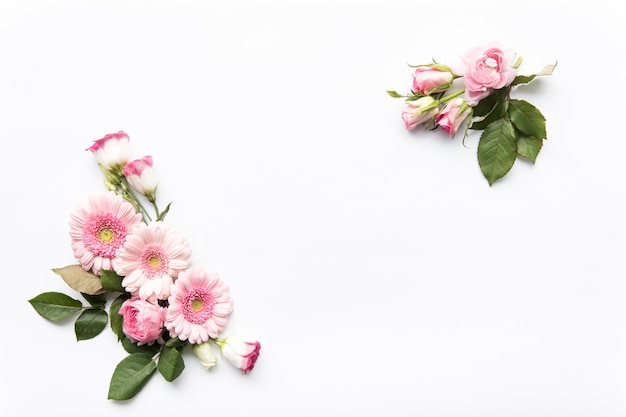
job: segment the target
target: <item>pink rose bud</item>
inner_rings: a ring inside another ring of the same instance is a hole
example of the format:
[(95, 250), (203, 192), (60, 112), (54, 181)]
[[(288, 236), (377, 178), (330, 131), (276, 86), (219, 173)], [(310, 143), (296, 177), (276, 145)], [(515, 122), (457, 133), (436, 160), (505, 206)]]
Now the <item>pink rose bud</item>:
[(241, 370), (243, 375), (252, 370), (258, 358), (261, 347), (260, 343), (257, 341), (251, 342), (245, 341), (236, 336), (231, 336), (225, 339), (216, 339), (215, 341), (218, 345), (220, 347), (223, 358), (233, 365)]
[(518, 70), (513, 66), (515, 62), (515, 53), (512, 49), (503, 50), (498, 43), (494, 42), (488, 44), (475, 47), (465, 52), (461, 58), (465, 67), (463, 76), (466, 90), (465, 98), (469, 105), (474, 106), (483, 98), (487, 97), (493, 89), (497, 89), (505, 87), (511, 84), (515, 78)]
[(402, 113), (402, 120), (403, 118), (407, 130), (413, 130), (419, 125), (431, 120), (437, 114), (439, 110), (433, 97), (425, 96), (413, 101), (407, 101), (408, 106)]
[(145, 344), (152, 345), (157, 341), (162, 344), (162, 337), (166, 309), (155, 303), (137, 298), (132, 298), (125, 301), (119, 310), (119, 314), (123, 316), (123, 332), (132, 342), (136, 343), (140, 346)]
[(119, 131), (119, 132), (105, 135), (102, 139), (96, 140), (92, 146), (86, 149), (93, 153), (98, 163), (106, 170), (120, 169), (128, 162), (129, 156), (129, 137), (124, 131)]
[(461, 98), (457, 98), (447, 103), (441, 112), (436, 116), (436, 123), (446, 131), (450, 135), (454, 135), (457, 131), (463, 121), (469, 116), (471, 109), (465, 100)]
[(131, 187), (138, 192), (147, 197), (149, 201), (154, 201), (156, 188), (158, 184), (153, 168), (153, 161), (151, 156), (144, 156), (144, 157), (128, 163), (124, 166), (123, 173)]
[(451, 69), (443, 65), (432, 64), (434, 65), (418, 66), (413, 75), (413, 91), (421, 93), (425, 95), (444, 91), (451, 86), (454, 78)]

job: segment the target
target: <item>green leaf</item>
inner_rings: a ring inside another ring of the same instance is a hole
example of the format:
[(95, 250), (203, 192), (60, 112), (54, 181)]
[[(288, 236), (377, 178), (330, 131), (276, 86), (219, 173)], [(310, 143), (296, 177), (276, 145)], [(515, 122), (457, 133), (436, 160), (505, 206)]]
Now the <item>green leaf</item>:
[(123, 278), (123, 277), (119, 276), (115, 271), (105, 270), (101, 270), (101, 274), (100, 278), (102, 287), (107, 291), (115, 291), (124, 292), (125, 290), (121, 283)]
[(157, 219), (157, 221), (163, 221), (165, 217), (168, 213), (170, 209), (172, 203), (169, 203), (166, 207), (159, 215)]
[(387, 90), (388, 95), (389, 95), (394, 98), (402, 98), (403, 96), (396, 92), (397, 91), (391, 90)]
[(171, 382), (177, 378), (182, 372), (185, 366), (181, 351), (182, 351), (182, 347), (176, 348), (171, 348), (164, 346), (158, 361), (158, 369), (162, 376), (169, 382)]
[(523, 100), (514, 99), (510, 101), (508, 111), (509, 117), (515, 128), (516, 128), (526, 135), (542, 139), (546, 137), (546, 122), (545, 118), (537, 108), (531, 104)]
[(82, 309), (82, 303), (78, 300), (72, 298), (63, 293), (55, 292), (46, 292), (39, 295), (28, 301), (38, 313), (44, 318), (51, 321), (59, 321), (65, 319), (74, 314)]
[(497, 180), (501, 178), (510, 170), (514, 163), (517, 156), (517, 151), (515, 131), (511, 123), (508, 119), (504, 118), (494, 122), (487, 126), (481, 135), (478, 146), (478, 159), (481, 170), (491, 186)]
[(498, 105), (505, 102), (507, 97), (508, 92), (508, 88), (504, 88), (492, 91), (488, 96), (479, 101), (479, 102), (473, 109), (473, 115), (479, 117), (483, 117), (493, 112), (494, 108)]
[(108, 399), (122, 401), (132, 399), (145, 386), (149, 379), (156, 372), (156, 363), (150, 356), (140, 353), (135, 353), (126, 357), (117, 365), (111, 378), (108, 395)]
[(158, 353), (161, 347), (156, 343), (151, 346), (147, 345), (143, 345), (139, 346), (131, 341), (128, 337), (124, 336), (121, 340), (123, 348), (130, 354), (138, 353), (142, 353), (152, 357), (157, 353)]
[(473, 117), (470, 129), (475, 130), (483, 130), (490, 124), (502, 118), (506, 111), (508, 107), (508, 102), (503, 101), (495, 104), (491, 112), (481, 117), (477, 118)]
[(75, 333), (78, 341), (90, 339), (100, 334), (107, 324), (108, 316), (104, 310), (100, 309), (85, 309), (77, 319), (75, 323)]
[(84, 270), (81, 265), (71, 265), (65, 267), (52, 269), (52, 271), (61, 276), (66, 283), (73, 289), (78, 292), (93, 295), (101, 294), (105, 292), (102, 287), (100, 278), (91, 272)]
[(109, 311), (110, 319), (110, 326), (115, 335), (117, 335), (119, 341), (124, 337), (123, 328), (123, 316), (119, 315), (119, 310), (124, 302), (131, 296), (125, 292), (112, 301)]
[(543, 140), (535, 137), (529, 136), (519, 136), (517, 143), (518, 151), (518, 155), (519, 155), (529, 160), (534, 164), (537, 156), (541, 149), (543, 144)]
[(97, 295), (91, 295), (83, 293), (81, 294), (85, 299), (85, 300), (89, 302), (93, 307), (103, 308), (106, 304), (106, 298), (103, 294)]
[(510, 85), (513, 86), (523, 84), (528, 84), (538, 76), (548, 75), (552, 75), (553, 72), (557, 65), (556, 61), (555, 64), (551, 64), (546, 66), (539, 72), (528, 76), (520, 75), (516, 76), (514, 80)]
[(165, 344), (166, 347), (173, 348), (180, 347), (185, 345), (188, 343), (187, 340), (183, 341), (178, 338), (179, 337), (175, 337), (167, 340)]

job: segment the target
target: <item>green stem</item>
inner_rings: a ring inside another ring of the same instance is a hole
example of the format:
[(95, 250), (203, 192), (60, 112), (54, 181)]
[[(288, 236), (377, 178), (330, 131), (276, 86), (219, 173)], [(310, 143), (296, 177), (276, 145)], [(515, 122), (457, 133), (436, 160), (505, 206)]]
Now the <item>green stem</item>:
[(439, 98), (439, 103), (443, 103), (448, 101), (461, 95), (464, 93), (465, 93), (465, 89), (461, 89), (447, 96), (445, 96), (440, 99)]
[(156, 203), (156, 200), (151, 200), (151, 203), (154, 209), (157, 220), (158, 218), (159, 220), (160, 214), (158, 207)]
[(447, 96), (442, 97), (431, 104), (421, 109), (420, 110), (420, 114), (424, 114), (433, 109), (438, 108), (440, 104), (444, 103), (462, 95), (465, 91), (465, 89), (462, 89), (450, 94)]
[(120, 177), (121, 181), (120, 188), (124, 197), (130, 202), (134, 205), (138, 212), (142, 213), (142, 220), (147, 224), (153, 220), (141, 202), (137, 197), (128, 183), (127, 179), (123, 175)]

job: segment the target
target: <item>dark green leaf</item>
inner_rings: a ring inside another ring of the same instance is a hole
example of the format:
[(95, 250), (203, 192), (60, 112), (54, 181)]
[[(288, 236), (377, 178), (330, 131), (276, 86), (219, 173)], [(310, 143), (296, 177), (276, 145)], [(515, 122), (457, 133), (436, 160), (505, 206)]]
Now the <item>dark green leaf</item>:
[(112, 301), (109, 311), (110, 317), (110, 326), (112, 330), (117, 336), (119, 341), (124, 337), (123, 328), (123, 316), (119, 315), (119, 310), (124, 302), (130, 297), (128, 293), (123, 293)]
[(515, 128), (516, 128), (526, 135), (535, 137), (541, 139), (546, 138), (546, 122), (544, 117), (536, 107), (526, 101), (514, 99), (510, 101), (508, 111), (509, 117)]
[(542, 148), (543, 140), (535, 137), (527, 136), (519, 136), (517, 143), (518, 151), (518, 155), (519, 155), (529, 160), (534, 164), (537, 156)]
[(124, 288), (121, 283), (123, 278), (113, 271), (107, 270), (101, 270), (101, 284), (103, 288), (107, 291), (112, 291), (125, 292)]
[(177, 336), (166, 341), (165, 346), (167, 347), (174, 348), (186, 345), (187, 343), (186, 339), (185, 341), (180, 340)]
[(75, 323), (75, 333), (78, 341), (90, 339), (100, 334), (107, 324), (108, 316), (104, 310), (100, 309), (87, 309), (78, 317)]
[(46, 292), (39, 295), (28, 301), (38, 313), (47, 320), (54, 321), (60, 321), (72, 315), (81, 310), (82, 306), (81, 302), (70, 297), (65, 294), (57, 292)]
[(73, 289), (78, 292), (93, 295), (103, 294), (104, 290), (101, 284), (100, 278), (91, 272), (84, 270), (81, 265), (71, 265), (65, 267), (52, 269), (52, 271), (61, 276), (66, 283)]
[(503, 102), (498, 102), (492, 110), (492, 112), (484, 116), (478, 118), (472, 117), (472, 122), (469, 129), (476, 130), (483, 130), (490, 124), (497, 120), (501, 119), (506, 112), (508, 106), (508, 102), (502, 101)]
[(492, 91), (491, 94), (481, 100), (473, 109), (473, 115), (477, 117), (482, 117), (492, 113), (497, 106), (505, 102), (509, 91), (507, 88), (503, 88), (496, 90)]
[(151, 346), (145, 345), (139, 346), (131, 341), (128, 337), (124, 336), (121, 340), (123, 348), (129, 353), (133, 354), (134, 353), (142, 353), (150, 356), (151, 357), (155, 355), (159, 351), (161, 347), (156, 343)]
[(122, 401), (131, 399), (145, 386), (149, 379), (156, 372), (156, 364), (149, 355), (139, 353), (135, 353), (126, 357), (117, 365), (111, 378), (108, 395), (108, 399)]
[(514, 163), (517, 156), (517, 151), (515, 131), (511, 123), (508, 119), (504, 118), (494, 122), (487, 126), (481, 135), (478, 146), (478, 159), (480, 167), (490, 186), (497, 180), (501, 178), (510, 170)]
[(182, 372), (185, 366), (181, 351), (182, 351), (182, 347), (176, 348), (172, 348), (165, 346), (160, 354), (158, 362), (158, 370), (167, 381), (171, 382), (177, 378)]
[(81, 295), (94, 307), (101, 307), (103, 308), (106, 304), (106, 298), (103, 294), (97, 295), (91, 295), (83, 293)]

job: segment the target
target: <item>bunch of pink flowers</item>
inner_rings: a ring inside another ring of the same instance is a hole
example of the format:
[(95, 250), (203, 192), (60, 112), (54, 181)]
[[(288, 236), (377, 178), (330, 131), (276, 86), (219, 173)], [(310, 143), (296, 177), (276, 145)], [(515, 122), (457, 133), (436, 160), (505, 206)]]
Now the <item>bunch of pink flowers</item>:
[[(521, 59), (515, 60), (515, 52), (510, 49), (502, 49), (499, 43), (493, 42), (488, 44), (471, 48), (461, 56), (461, 65), (454, 70), (448, 65), (433, 63), (414, 66), (413, 81), (411, 93), (403, 96), (394, 91), (387, 91), (392, 97), (405, 97), (408, 105), (402, 113), (402, 118), (408, 130), (414, 130), (417, 126), (440, 127), (450, 135), (454, 135), (462, 124), (470, 121), (473, 107), (495, 90), (509, 86), (515, 79)], [(460, 86), (453, 81), (463, 78)]]
[(538, 75), (551, 75), (557, 63), (546, 66), (539, 73), (528, 75), (517, 75), (518, 69), (522, 62), (512, 49), (504, 49), (495, 41), (487, 44), (471, 48), (460, 56), (460, 62), (453, 67), (435, 62), (414, 66), (412, 90), (408, 95), (402, 95), (393, 90), (386, 91), (393, 98), (404, 98), (407, 105), (401, 115), (407, 130), (412, 131), (421, 125), (426, 129), (435, 130), (439, 127), (452, 137), (465, 124), (464, 139), (470, 130), (482, 130), (478, 145), (477, 156), (480, 169), (490, 185), (507, 174), (518, 157), (534, 163), (547, 137), (546, 120), (538, 108), (525, 100), (511, 98), (512, 88), (532, 82)]
[[(113, 290), (122, 293), (113, 302), (110, 309), (111, 326), (121, 340), (127, 339), (124, 347), (131, 355), (119, 364), (112, 378), (109, 398), (123, 400), (134, 396), (143, 384), (131, 390), (116, 388), (125, 385), (125, 375), (137, 360), (148, 359), (132, 355), (137, 352), (149, 354), (151, 360), (165, 355), (175, 365), (159, 367), (166, 379), (173, 380), (182, 372), (183, 364), (181, 353), (184, 346), (189, 345), (207, 370), (218, 363), (212, 345), (218, 349), (224, 359), (245, 374), (254, 368), (261, 346), (258, 341), (245, 339), (235, 335), (220, 338), (233, 308), (233, 302), (227, 285), (217, 273), (194, 267), (191, 262), (191, 250), (188, 239), (164, 221), (170, 205), (161, 211), (158, 206), (156, 196), (158, 184), (151, 155), (131, 161), (128, 135), (122, 130), (95, 141), (87, 150), (93, 153), (103, 174), (107, 192), (93, 195), (71, 213), (69, 223), (72, 250), (84, 273), (68, 268), (57, 271), (75, 289), (91, 298)], [(59, 293), (45, 293), (30, 301), (41, 315), (51, 320), (58, 320), (48, 312), (61, 304), (71, 308), (74, 300), (60, 299)], [(90, 291), (86, 289), (86, 282), (99, 284)], [(146, 202), (152, 204), (152, 210), (146, 210)]]

